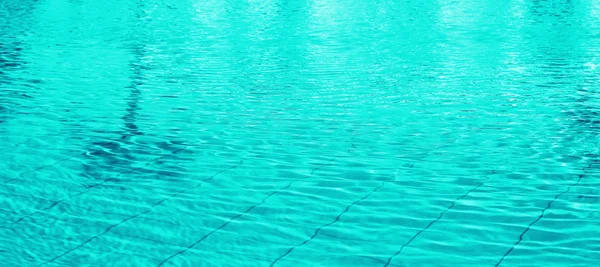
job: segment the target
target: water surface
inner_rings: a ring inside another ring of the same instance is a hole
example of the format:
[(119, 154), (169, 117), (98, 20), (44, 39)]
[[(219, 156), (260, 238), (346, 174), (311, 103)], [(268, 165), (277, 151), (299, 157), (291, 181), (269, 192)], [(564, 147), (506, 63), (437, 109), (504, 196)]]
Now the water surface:
[(600, 2), (590, 0), (514, 1), (234, 1), (0, 0), (0, 262), (7, 266), (581, 266), (596, 266), (600, 261), (599, 135), (600, 131)]

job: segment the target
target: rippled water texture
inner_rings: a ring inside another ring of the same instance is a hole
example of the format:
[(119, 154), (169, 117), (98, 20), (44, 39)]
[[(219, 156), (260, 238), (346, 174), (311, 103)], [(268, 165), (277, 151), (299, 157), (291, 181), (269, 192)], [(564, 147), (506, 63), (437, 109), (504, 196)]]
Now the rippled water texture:
[(327, 1), (75, 0), (0, 0), (0, 262), (2, 266), (521, 266), (597, 266), (600, 262), (600, 116), (600, 2), (591, 0), (427, 1)]

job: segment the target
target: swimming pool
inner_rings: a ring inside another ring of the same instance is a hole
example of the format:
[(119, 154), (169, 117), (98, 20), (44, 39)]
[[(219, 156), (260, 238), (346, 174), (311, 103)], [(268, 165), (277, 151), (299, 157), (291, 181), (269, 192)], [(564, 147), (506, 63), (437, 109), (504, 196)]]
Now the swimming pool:
[(0, 52), (0, 262), (6, 266), (596, 266), (600, 261), (599, 137), (600, 129), (600, 3), (591, 0), (565, 1), (233, 1), (1, 0)]

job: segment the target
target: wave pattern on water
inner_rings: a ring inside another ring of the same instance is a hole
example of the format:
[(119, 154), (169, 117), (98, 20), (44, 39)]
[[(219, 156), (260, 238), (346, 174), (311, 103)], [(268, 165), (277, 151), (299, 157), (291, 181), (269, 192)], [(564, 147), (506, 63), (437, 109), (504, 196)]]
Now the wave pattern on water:
[(223, 1), (159, 0), (137, 1), (22, 1), (0, 0), (0, 217), (0, 263), (9, 266), (80, 266), (84, 265), (169, 266), (593, 266), (600, 262), (600, 197), (598, 193), (600, 113), (600, 5), (592, 1), (389, 1)]

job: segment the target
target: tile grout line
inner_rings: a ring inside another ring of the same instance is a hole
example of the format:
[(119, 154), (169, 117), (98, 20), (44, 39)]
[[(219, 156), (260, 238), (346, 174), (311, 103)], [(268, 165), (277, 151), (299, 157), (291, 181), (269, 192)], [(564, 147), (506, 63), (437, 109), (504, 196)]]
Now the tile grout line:
[[(272, 267), (280, 260), (284, 258), (297, 248), (301, 247), (313, 240), (320, 232), (324, 228), (332, 225), (339, 221), (344, 214), (348, 212), (350, 208), (358, 204), (369, 197), (383, 187), (389, 182), (396, 181), (395, 177), (394, 179), (380, 182), (381, 184), (359, 199), (347, 206), (345, 208), (340, 214), (338, 214), (334, 220), (321, 226), (316, 229), (311, 237), (305, 240), (299, 244), (291, 247), (284, 253), (279, 256), (271, 262), (270, 266)], [(432, 153), (445, 146), (439, 146), (420, 158), (412, 161), (414, 162), (407, 168), (411, 170), (414, 166), (415, 162), (422, 160), (428, 157)]]
[(432, 221), (425, 227), (420, 230), (414, 235), (404, 244), (401, 247), (397, 252), (388, 258), (384, 266), (386, 267), (390, 265), (392, 260), (401, 253), (406, 246), (410, 245), (410, 243), (416, 239), (419, 235), (426, 231), (432, 226), (436, 223), (441, 220), (445, 213), (449, 211), (455, 206), (456, 202), (464, 198), (469, 194), (477, 189), (483, 185), (485, 184), (483, 183), (479, 183), (479, 184), (468, 191), (453, 201), (449, 207), (440, 213), (440, 214), (436, 219)]
[(32, 173), (43, 169), (57, 165), (61, 163), (62, 162), (70, 160), (78, 156), (79, 155), (74, 155), (69, 157), (58, 160), (51, 164), (41, 166), (31, 170), (25, 171), (20, 173), (18, 177), (6, 180), (1, 183), (6, 184), (7, 184), (13, 181), (18, 180), (22, 180), (24, 175), (28, 173)]
[[(60, 164), (62, 162), (70, 160), (78, 156), (80, 156), (80, 154), (76, 154), (56, 161), (54, 163), (40, 166), (33, 169), (22, 172), (18, 175), (18, 177), (6, 180), (1, 183), (6, 184), (16, 180), (22, 180), (24, 175), (28, 173), (32, 173), (40, 170)], [(119, 142), (115, 140), (108, 143), (109, 144)], [(33, 138), (31, 138), (25, 142), (21, 143), (23, 144), (28, 142)], [(15, 147), (19, 145), (21, 144), (16, 144)]]
[(56, 200), (52, 201), (52, 204), (44, 208), (38, 210), (34, 212), (21, 217), (18, 219), (9, 223), (10, 224), (15, 224), (20, 222), (27, 218), (40, 213), (40, 212), (49, 210), (59, 204), (74, 198), (78, 197), (87, 193), (91, 191), (95, 188), (103, 185), (109, 182), (117, 179), (123, 175), (129, 173), (142, 169), (147, 166), (151, 163), (164, 158), (168, 156), (173, 155), (188, 148), (189, 147), (186, 147), (175, 150), (172, 152), (153, 159), (146, 162), (144, 166), (139, 167), (135, 168), (122, 172), (115, 176), (104, 180), (98, 183), (88, 186), (85, 190), (78, 192), (60, 200)]
[(525, 235), (531, 228), (534, 225), (541, 220), (544, 216), (546, 211), (550, 209), (552, 204), (560, 197), (565, 194), (569, 192), (572, 187), (577, 187), (587, 172), (588, 169), (592, 167), (594, 160), (588, 166), (583, 168), (583, 173), (579, 175), (579, 177), (576, 182), (570, 185), (563, 191), (559, 194), (555, 195), (553, 199), (547, 203), (546, 207), (542, 210), (539, 216), (529, 224), (523, 232), (519, 236), (519, 238), (512, 246), (500, 259), (494, 266), (496, 267), (500, 266), (506, 257), (522, 242)]
[[(157, 266), (158, 267), (162, 266), (170, 260), (175, 257), (184, 253), (195, 246), (200, 243), (213, 234), (219, 231), (238, 218), (250, 212), (255, 208), (265, 203), (270, 197), (291, 187), (294, 183), (311, 177), (316, 171), (329, 166), (333, 165), (334, 163), (340, 156), (338, 156), (333, 158), (326, 164), (313, 168), (311, 172), (308, 176), (300, 178), (293, 180), (283, 187), (270, 193), (258, 202), (248, 208), (244, 211), (232, 217), (220, 226), (214, 229), (197, 240), (189, 245), (185, 248), (169, 256), (161, 261)], [(346, 152), (347, 154), (356, 148), (356, 145), (354, 143), (350, 143), (352, 148), (347, 149)]]
[[(12, 147), (16, 148), (20, 146), (29, 142), (35, 138), (32, 137), (30, 138), (29, 138), (25, 141), (13, 144)], [(0, 152), (8, 148), (5, 148), (7, 147), (0, 149)]]
[[(211, 180), (222, 173), (227, 171), (238, 167), (244, 163), (242, 159), (238, 164), (221, 170), (214, 174), (210, 177), (201, 181), (197, 184), (191, 187), (181, 190), (174, 194), (155, 203), (148, 208), (144, 211), (130, 216), (115, 224), (108, 226), (103, 232), (88, 239), (77, 246), (51, 259), (46, 261), (38, 266), (42, 266), (52, 262), (82, 247), (95, 239), (100, 237), (109, 232), (114, 228), (121, 224), (138, 217), (148, 213), (152, 211), (152, 209), (173, 198), (185, 192), (199, 187), (206, 182)], [(151, 162), (186, 149), (189, 147), (185, 147), (168, 154), (164, 155), (156, 159), (154, 159), (146, 163), (145, 167)], [(68, 198), (61, 201), (61, 203), (73, 197), (73, 196)], [(50, 208), (57, 205), (59, 203), (54, 203)], [(304, 135), (307, 132), (303, 132), (300, 136)], [(88, 191), (84, 191), (83, 193), (77, 193), (80, 195)], [(130, 172), (136, 170), (131, 170)], [(124, 172), (123, 174), (129, 172)], [(139, 169), (144, 167), (140, 167)], [(116, 179), (116, 177), (112, 179)]]
[(291, 247), (284, 253), (279, 256), (271, 262), (270, 266), (273, 267), (277, 262), (285, 257), (291, 253), (295, 249), (303, 246), (308, 243), (316, 237), (322, 229), (332, 225), (339, 221), (343, 215), (349, 211), (351, 207), (355, 206), (375, 193), (387, 183), (387, 181), (383, 181), (380, 185), (376, 187), (367, 194), (345, 207), (345, 208), (341, 213), (336, 216), (334, 220), (325, 224), (321, 226), (316, 229), (311, 237), (305, 240), (299, 244)]
[(109, 232), (114, 228), (124, 223), (140, 216), (148, 213), (152, 211), (156, 207), (169, 200), (176, 197), (185, 192), (199, 187), (206, 182), (214, 178), (222, 173), (227, 171), (238, 167), (244, 163), (241, 160), (238, 164), (225, 168), (214, 174), (208, 178), (203, 180), (199, 183), (191, 187), (181, 190), (174, 194), (166, 198), (160, 200), (155, 203), (144, 211), (130, 216), (126, 218), (115, 224), (113, 224), (108, 227), (101, 233), (93, 236), (89, 238), (75, 247), (64, 252), (44, 262), (37, 266), (43, 266), (47, 264), (51, 263), (62, 257), (67, 255), (76, 250), (82, 247), (95, 239), (100, 237)]
[[(389, 257), (384, 265), (384, 267), (390, 266), (393, 259), (401, 253), (405, 247), (409, 246), (416, 238), (426, 231), (436, 223), (440, 221), (447, 212), (453, 209), (458, 201), (468, 196), (468, 195), (482, 186), (486, 185), (484, 182), (480, 182), (462, 195), (452, 201), (450, 205), (445, 210), (441, 212), (437, 218), (433, 220), (426, 226), (413, 235), (410, 239), (401, 246), (399, 250), (395, 252), (392, 256)], [(490, 176), (496, 174), (498, 167), (496, 167), (491, 173), (484, 176), (485, 177), (484, 181), (489, 180)]]
[[(15, 224), (20, 222), (25, 219), (40, 213), (51, 209), (57, 205), (64, 202), (87, 193), (96, 187), (101, 186), (107, 183), (115, 180), (125, 174), (137, 171), (146, 167), (150, 164), (156, 161), (163, 159), (167, 157), (178, 153), (187, 149), (192, 146), (188, 144), (189, 145), (184, 145), (184, 147), (170, 152), (170, 153), (162, 155), (153, 159), (146, 161), (144, 165), (140, 167), (136, 167), (122, 172), (110, 178), (104, 180), (98, 183), (90, 185), (85, 187), (86, 189), (59, 200), (48, 200), (53, 203), (46, 207), (39, 209), (32, 213), (25, 215), (14, 221), (8, 223), (3, 225), (11, 224)], [(75, 157), (78, 155), (74, 155), (74, 156), (61, 160), (61, 162)], [(109, 144), (118, 142), (117, 140), (107, 143)], [(44, 166), (36, 170), (42, 169), (49, 166)], [(19, 176), (25, 173), (32, 172), (30, 171), (26, 171)], [(226, 131), (224, 131), (216, 134), (219, 135)], [(19, 179), (18, 178), (14, 179), (11, 179), (11, 181)], [(58, 164), (57, 162), (52, 165)]]

